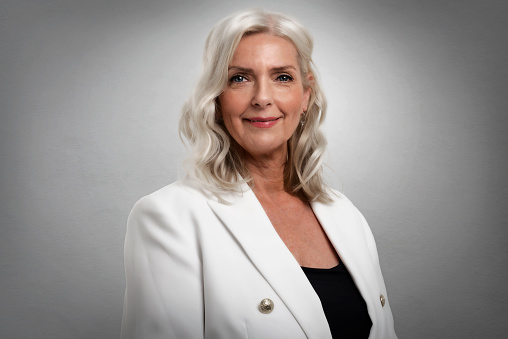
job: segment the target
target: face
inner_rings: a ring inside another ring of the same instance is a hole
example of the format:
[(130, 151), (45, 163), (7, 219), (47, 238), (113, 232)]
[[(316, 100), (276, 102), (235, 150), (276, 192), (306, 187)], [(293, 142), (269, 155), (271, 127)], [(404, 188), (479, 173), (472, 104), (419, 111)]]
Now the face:
[(302, 113), (307, 110), (310, 92), (310, 88), (304, 89), (303, 82), (296, 49), (292, 43), (285, 39), (267, 34), (261, 33), (243, 37), (240, 42), (234, 54), (228, 70), (228, 83), (219, 98), (224, 123), (229, 133), (242, 148), (253, 157), (270, 155), (279, 153), (285, 156), (287, 149), (287, 142), (296, 129)]

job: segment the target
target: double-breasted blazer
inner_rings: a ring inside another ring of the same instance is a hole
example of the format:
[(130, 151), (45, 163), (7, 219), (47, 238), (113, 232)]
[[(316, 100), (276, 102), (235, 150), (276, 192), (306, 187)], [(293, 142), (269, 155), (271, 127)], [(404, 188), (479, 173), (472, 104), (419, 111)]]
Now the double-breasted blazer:
[[(122, 324), (122, 338), (173, 338), (182, 339), (205, 338), (292, 338), (332, 338), (319, 298), (298, 263), (276, 232), (253, 192), (247, 185), (243, 185), (243, 193), (225, 195), (222, 202), (191, 180), (184, 180), (169, 185), (139, 200), (135, 205), (128, 219), (125, 249), (126, 288)], [(329, 204), (313, 202), (311, 207), (341, 259), (348, 269), (366, 303), (372, 323), (370, 338), (396, 338), (390, 304), (381, 272), (374, 238), (363, 216), (344, 195), (333, 190), (333, 202)], [(261, 301), (267, 297), (274, 303), (271, 313), (261, 313), (259, 306)]]

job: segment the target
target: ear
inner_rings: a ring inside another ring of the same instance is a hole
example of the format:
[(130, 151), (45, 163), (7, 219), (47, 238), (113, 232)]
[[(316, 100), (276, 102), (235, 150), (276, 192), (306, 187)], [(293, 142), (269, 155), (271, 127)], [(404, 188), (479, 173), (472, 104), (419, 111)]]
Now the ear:
[(307, 111), (308, 109), (309, 104), (312, 91), (312, 89), (314, 82), (314, 78), (313, 74), (309, 72), (305, 78), (304, 83), (303, 81), (304, 88), (304, 92), (302, 100), (302, 103), (303, 111)]

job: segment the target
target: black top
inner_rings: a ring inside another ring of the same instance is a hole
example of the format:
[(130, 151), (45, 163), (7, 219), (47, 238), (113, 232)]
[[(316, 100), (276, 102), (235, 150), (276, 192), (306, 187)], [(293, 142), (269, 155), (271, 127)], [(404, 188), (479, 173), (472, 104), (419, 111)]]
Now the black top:
[(372, 324), (366, 305), (351, 276), (343, 263), (341, 263), (335, 267), (328, 269), (311, 268), (303, 267), (302, 268), (321, 301), (324, 312), (330, 327), (331, 333), (333, 338), (368, 338)]

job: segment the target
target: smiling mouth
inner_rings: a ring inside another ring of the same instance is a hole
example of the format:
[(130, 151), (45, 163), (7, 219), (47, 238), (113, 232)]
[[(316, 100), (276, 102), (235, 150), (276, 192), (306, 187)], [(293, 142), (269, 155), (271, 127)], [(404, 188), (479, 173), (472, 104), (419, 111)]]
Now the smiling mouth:
[(250, 119), (244, 118), (244, 120), (246, 120), (250, 122), (270, 122), (275, 121), (280, 119), (280, 117), (271, 117), (269, 118), (254, 118)]
[(282, 117), (268, 117), (264, 118), (262, 117), (253, 117), (251, 118), (244, 118), (243, 120), (249, 124), (250, 125), (256, 128), (260, 128), (264, 129), (266, 128), (270, 128), (278, 124), (278, 120), (282, 120)]

